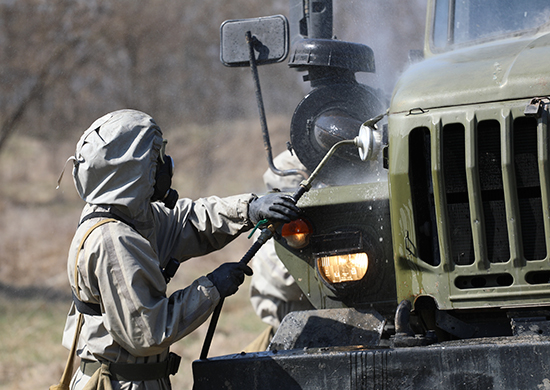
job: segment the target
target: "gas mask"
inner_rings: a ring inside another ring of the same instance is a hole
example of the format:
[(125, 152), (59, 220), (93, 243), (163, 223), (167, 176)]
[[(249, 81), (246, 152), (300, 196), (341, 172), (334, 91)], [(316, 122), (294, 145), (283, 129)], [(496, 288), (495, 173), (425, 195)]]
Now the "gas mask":
[(164, 153), (165, 142), (158, 157), (158, 164), (155, 179), (154, 192), (151, 198), (151, 201), (162, 201), (168, 209), (173, 209), (179, 197), (178, 192), (171, 188), (174, 165), (172, 158)]

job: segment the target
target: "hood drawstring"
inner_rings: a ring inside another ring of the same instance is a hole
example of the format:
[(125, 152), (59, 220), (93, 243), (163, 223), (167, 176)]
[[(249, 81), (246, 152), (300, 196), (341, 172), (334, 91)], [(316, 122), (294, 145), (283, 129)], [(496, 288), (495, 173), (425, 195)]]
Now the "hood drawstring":
[(167, 139), (163, 139), (161, 147), (159, 151), (159, 156), (162, 163), (164, 163), (165, 162), (166, 148), (168, 141)]
[(77, 160), (75, 156), (70, 156), (66, 161), (64, 165), (63, 169), (57, 181), (56, 191), (58, 189), (59, 189), (61, 182), (67, 166), (68, 162), (72, 160), (75, 165)]

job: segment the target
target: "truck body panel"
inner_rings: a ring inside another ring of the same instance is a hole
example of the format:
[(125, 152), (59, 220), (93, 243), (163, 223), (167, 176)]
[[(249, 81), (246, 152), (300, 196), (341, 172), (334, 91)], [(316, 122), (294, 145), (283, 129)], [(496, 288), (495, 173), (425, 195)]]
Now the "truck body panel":
[(407, 112), (415, 108), (428, 109), (525, 98), (536, 96), (547, 96), (549, 89), (550, 76), (546, 70), (545, 59), (550, 51), (550, 33), (541, 33), (536, 36), (510, 38), (455, 50), (432, 57), (411, 66), (400, 78), (394, 90), (391, 108), (391, 113)]

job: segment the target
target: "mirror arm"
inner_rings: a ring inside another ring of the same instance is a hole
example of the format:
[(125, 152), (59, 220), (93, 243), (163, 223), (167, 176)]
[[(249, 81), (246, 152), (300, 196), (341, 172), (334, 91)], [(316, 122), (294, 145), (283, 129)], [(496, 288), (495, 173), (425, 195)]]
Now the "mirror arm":
[(249, 63), (253, 78), (255, 88), (255, 92), (258, 108), (263, 136), (264, 148), (266, 151), (269, 168), (276, 174), (280, 176), (285, 176), (299, 174), (305, 179), (308, 177), (307, 173), (301, 170), (295, 169), (285, 170), (281, 170), (275, 167), (273, 160), (272, 149), (268, 129), (260, 83), (259, 78), (256, 59), (254, 50), (254, 46), (258, 43), (257, 39), (253, 37), (250, 31), (246, 31), (246, 40), (249, 50)]

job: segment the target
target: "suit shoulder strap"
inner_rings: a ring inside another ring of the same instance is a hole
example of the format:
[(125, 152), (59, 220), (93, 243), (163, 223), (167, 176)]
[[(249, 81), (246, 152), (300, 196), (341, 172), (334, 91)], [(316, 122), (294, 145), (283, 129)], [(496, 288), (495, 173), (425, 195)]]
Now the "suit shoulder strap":
[(134, 225), (126, 219), (118, 215), (111, 212), (106, 211), (104, 212), (93, 212), (84, 216), (80, 222), (79, 221), (79, 226), (86, 221), (91, 219), (94, 218), (104, 218), (118, 220), (116, 221), (122, 222), (129, 226), (133, 229), (136, 230)]
[[(114, 222), (118, 220), (114, 218), (107, 218), (99, 221), (87, 230), (80, 242), (76, 255), (74, 271), (74, 279), (76, 295), (75, 293), (72, 294), (73, 300), (77, 309), (80, 313), (92, 315), (101, 315), (100, 305), (91, 303), (83, 302), (80, 298), (80, 293), (78, 285), (78, 261), (79, 255), (83, 247), (84, 243), (89, 236), (94, 230), (100, 226), (110, 222)], [(81, 222), (80, 224), (85, 220), (86, 220), (87, 215)], [(95, 214), (93, 213), (88, 215)]]

